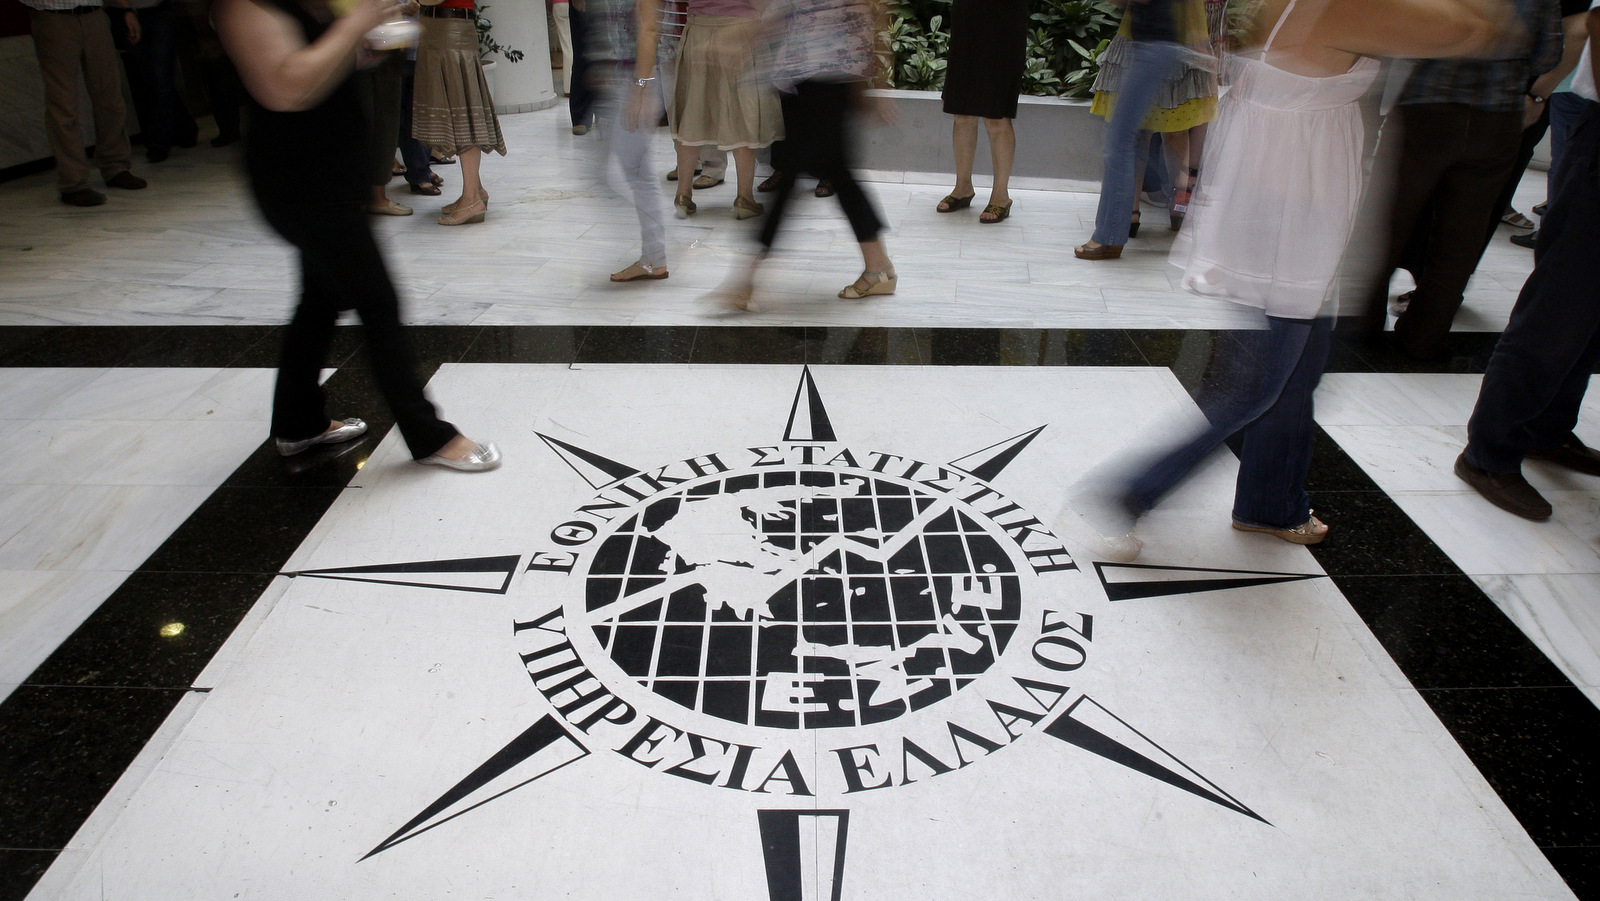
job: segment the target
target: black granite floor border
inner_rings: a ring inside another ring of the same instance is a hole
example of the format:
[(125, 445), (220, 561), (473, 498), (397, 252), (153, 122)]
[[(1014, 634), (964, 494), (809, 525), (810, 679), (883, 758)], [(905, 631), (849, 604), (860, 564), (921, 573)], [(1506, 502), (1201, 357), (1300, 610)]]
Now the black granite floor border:
[[(0, 708), (0, 901), (20, 901), (144, 745), (391, 425), (373, 420), (373, 432), (359, 443), (284, 462), (266, 443), (256, 451)], [(1600, 756), (1592, 737), (1600, 732), (1600, 713), (1332, 440), (1319, 432), (1311, 488), (1317, 507), (1337, 528), (1314, 554), (1402, 670), (1582, 901), (1600, 901)], [(1227, 332), (1211, 330), (895, 329), (882, 328), (417, 326), (409, 331), (421, 365), (429, 374), (443, 363), (745, 363), (1020, 366), (1164, 366), (1192, 386)], [(273, 327), (0, 327), (0, 366), (270, 367), (276, 361), (276, 335)], [(1330, 372), (1482, 372), (1494, 335), (1455, 335), (1450, 357), (1424, 367), (1381, 346), (1336, 342)], [(330, 363), (342, 367), (327, 385), (338, 409), (382, 410), (360, 358), (357, 330), (344, 329)], [(185, 622), (177, 640), (160, 636), (161, 624)]]
[[(1193, 349), (1228, 333), (1221, 329), (1079, 329), (714, 326), (417, 326), (407, 328), (416, 347), (469, 347), (464, 361), (483, 363), (763, 363), (1064, 366), (1182, 365), (1195, 358)], [(0, 367), (271, 367), (277, 362), (277, 326), (0, 326)], [(1412, 361), (1384, 341), (1362, 341), (1335, 337), (1329, 372), (1482, 373), (1497, 334), (1454, 333), (1446, 356), (1431, 362)], [(341, 327), (339, 345), (347, 353), (360, 343), (358, 327)]]

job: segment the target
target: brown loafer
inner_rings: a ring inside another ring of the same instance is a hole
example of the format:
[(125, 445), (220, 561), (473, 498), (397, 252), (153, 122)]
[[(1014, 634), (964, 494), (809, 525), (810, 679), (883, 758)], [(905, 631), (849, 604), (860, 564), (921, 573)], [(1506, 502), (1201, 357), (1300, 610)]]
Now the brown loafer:
[(1078, 259), (1091, 260), (1106, 260), (1120, 258), (1124, 247), (1117, 245), (1100, 245), (1095, 247), (1085, 244), (1074, 248), (1074, 254)]
[(1468, 462), (1463, 451), (1454, 464), (1454, 473), (1472, 487), (1483, 497), (1493, 504), (1520, 517), (1534, 521), (1546, 521), (1552, 516), (1553, 510), (1550, 504), (1519, 472), (1503, 473), (1491, 472), (1477, 467)]

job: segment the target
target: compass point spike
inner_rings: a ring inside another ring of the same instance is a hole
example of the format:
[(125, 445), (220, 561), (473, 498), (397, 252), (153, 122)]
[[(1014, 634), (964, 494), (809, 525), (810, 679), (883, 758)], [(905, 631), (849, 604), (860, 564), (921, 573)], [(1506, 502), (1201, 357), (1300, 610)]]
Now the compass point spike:
[(1192, 794), (1269, 826), (1269, 822), (1092, 698), (1086, 695), (1076, 701), (1044, 730), (1046, 734), (1149, 777)]
[[(362, 857), (363, 861), (526, 785), (589, 755), (590, 751), (580, 743), (552, 715), (546, 714), (469, 774), (434, 802)], [(551, 751), (563, 739), (565, 747)]]
[(795, 395), (784, 436), (784, 442), (833, 442), (838, 440), (809, 367), (805, 366), (802, 371), (801, 379)]
[(542, 440), (570, 467), (592, 487), (598, 489), (637, 474), (640, 470), (555, 438), (536, 432), (537, 436)]
[(992, 481), (1012, 463), (1020, 454), (1047, 426), (1042, 425), (1032, 430), (1007, 439), (952, 461), (949, 465), (985, 481)]

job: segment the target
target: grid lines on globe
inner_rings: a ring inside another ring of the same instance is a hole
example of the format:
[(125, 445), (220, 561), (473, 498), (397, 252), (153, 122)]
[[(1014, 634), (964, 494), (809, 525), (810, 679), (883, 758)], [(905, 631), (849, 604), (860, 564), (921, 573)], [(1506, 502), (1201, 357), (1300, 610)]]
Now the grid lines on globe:
[(981, 675), (1002, 654), (1019, 623), (1021, 584), (1000, 532), (958, 502), (896, 479), (828, 470), (773, 470), (718, 477), (649, 503), (600, 543), (585, 580), (585, 621), (617, 667), (650, 691), (690, 709), (745, 725), (795, 729), (842, 727), (884, 722), (947, 698)]

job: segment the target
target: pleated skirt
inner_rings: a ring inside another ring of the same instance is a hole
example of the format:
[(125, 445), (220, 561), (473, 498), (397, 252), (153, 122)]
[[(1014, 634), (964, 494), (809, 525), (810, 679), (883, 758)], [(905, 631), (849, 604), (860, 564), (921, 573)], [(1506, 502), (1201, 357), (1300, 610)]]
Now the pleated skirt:
[(723, 150), (766, 147), (783, 137), (782, 114), (777, 92), (758, 70), (752, 50), (761, 25), (758, 20), (751, 18), (691, 15), (685, 32), (677, 64), (677, 82), (672, 104), (673, 138), (686, 146), (714, 145)]
[(439, 154), (453, 154), (476, 147), (486, 152), (506, 153), (506, 147), (487, 82), (479, 59), (476, 26), (471, 19), (423, 17), (421, 21), (422, 34), (416, 57), (412, 132), (415, 138)]

